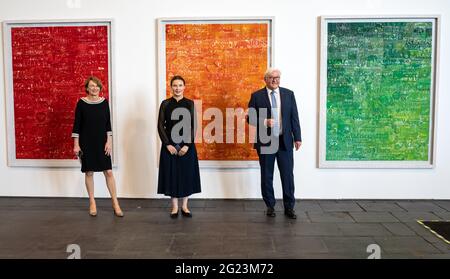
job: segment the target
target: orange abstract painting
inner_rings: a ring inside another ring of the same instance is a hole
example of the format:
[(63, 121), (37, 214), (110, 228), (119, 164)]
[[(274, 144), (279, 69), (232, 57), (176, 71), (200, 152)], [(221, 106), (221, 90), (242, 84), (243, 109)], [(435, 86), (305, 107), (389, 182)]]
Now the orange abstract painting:
[[(227, 114), (227, 110), (240, 108), (246, 110), (252, 92), (264, 87), (263, 74), (270, 65), (269, 23), (238, 23), (234, 24), (212, 23), (200, 24), (167, 24), (165, 29), (166, 81), (166, 97), (171, 96), (169, 80), (175, 75), (182, 75), (186, 81), (186, 87), (185, 96), (194, 100), (201, 101), (201, 107), (196, 105), (199, 128), (197, 134), (197, 146), (199, 160), (220, 160), (239, 161), (257, 160), (257, 155), (250, 142), (254, 137), (254, 129), (249, 130), (248, 123), (243, 124), (243, 117)], [(223, 130), (214, 130), (215, 142), (203, 136), (203, 132), (214, 119), (208, 119), (205, 115), (209, 108), (218, 108), (222, 113)], [(238, 121), (246, 128), (241, 133), (237, 134)], [(228, 123), (234, 123), (234, 126), (226, 125), (228, 117)], [(229, 133), (227, 141), (227, 129)], [(222, 143), (217, 138), (222, 139)]]

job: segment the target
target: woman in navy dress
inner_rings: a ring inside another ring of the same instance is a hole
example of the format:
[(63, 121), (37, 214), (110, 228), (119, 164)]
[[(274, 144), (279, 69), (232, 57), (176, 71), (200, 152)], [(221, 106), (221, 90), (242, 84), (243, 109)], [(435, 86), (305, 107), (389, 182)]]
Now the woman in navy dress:
[(112, 205), (115, 216), (123, 217), (123, 213), (121, 209), (117, 198), (115, 181), (112, 170), (111, 158), (112, 148), (112, 133), (108, 101), (104, 98), (98, 95), (102, 89), (102, 83), (98, 78), (91, 76), (85, 81), (85, 89), (87, 96), (80, 99), (77, 104), (75, 114), (75, 118), (72, 133), (72, 137), (74, 140), (74, 145), (73, 152), (81, 159), (81, 170), (85, 175), (85, 181), (90, 203), (89, 214), (94, 217), (97, 215), (97, 210), (94, 195), (94, 180), (93, 176), (94, 172), (103, 172), (106, 179), (106, 183), (112, 199)]
[[(201, 192), (199, 169), (197, 153), (194, 142), (195, 134), (195, 110), (193, 101), (184, 97), (185, 83), (184, 79), (180, 76), (174, 76), (170, 82), (172, 93), (172, 97), (163, 101), (160, 106), (158, 120), (158, 132), (162, 142), (160, 154), (160, 160), (158, 184), (158, 194), (163, 194), (171, 197), (172, 207), (170, 217), (177, 218), (179, 209), (178, 203), (178, 199), (182, 198), (181, 214), (186, 217), (193, 217), (188, 207), (188, 197), (193, 194)], [(181, 117), (173, 117), (177, 115), (181, 115)], [(176, 129), (174, 134), (172, 129)], [(182, 129), (178, 129), (181, 125)], [(174, 118), (179, 120), (172, 120)]]

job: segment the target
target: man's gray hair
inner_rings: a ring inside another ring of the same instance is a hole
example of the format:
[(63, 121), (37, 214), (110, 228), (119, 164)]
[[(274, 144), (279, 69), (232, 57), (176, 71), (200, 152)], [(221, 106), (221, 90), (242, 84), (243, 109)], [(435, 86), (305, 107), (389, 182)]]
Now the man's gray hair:
[(280, 70), (276, 68), (271, 67), (267, 69), (264, 75), (264, 78), (268, 77), (268, 76), (274, 72), (278, 72), (281, 76), (281, 72)]

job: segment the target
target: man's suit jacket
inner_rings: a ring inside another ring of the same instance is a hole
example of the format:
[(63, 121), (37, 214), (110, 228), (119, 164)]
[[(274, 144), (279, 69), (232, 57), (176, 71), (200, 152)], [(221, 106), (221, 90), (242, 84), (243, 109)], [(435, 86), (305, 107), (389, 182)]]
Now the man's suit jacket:
[[(284, 145), (288, 150), (293, 148), (294, 141), (301, 141), (301, 131), (295, 97), (293, 91), (285, 88), (279, 87), (281, 103), (281, 123), (282, 133), (279, 138), (284, 142)], [(247, 107), (256, 109), (257, 123), (250, 117), (247, 119), (249, 124), (257, 127), (256, 140), (254, 148), (258, 150), (262, 146), (269, 146), (271, 142), (265, 143), (262, 142), (259, 135), (259, 129), (266, 129), (266, 134), (271, 136), (271, 128), (264, 126), (264, 119), (267, 118), (271, 118), (271, 105), (266, 87), (265, 87), (251, 94), (251, 98)], [(260, 108), (267, 108), (267, 117), (260, 115)]]

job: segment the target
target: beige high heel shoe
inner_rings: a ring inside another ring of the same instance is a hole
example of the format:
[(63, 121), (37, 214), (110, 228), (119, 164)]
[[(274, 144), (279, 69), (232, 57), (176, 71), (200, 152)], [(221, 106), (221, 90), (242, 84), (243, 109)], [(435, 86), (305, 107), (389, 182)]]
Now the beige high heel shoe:
[(92, 217), (96, 217), (97, 215), (97, 210), (96, 209), (94, 210), (90, 207), (89, 211), (89, 215)]
[(116, 211), (116, 210), (113, 206), (113, 211), (115, 216), (120, 217), (124, 217), (124, 214), (122, 210), (120, 208), (120, 211)]

